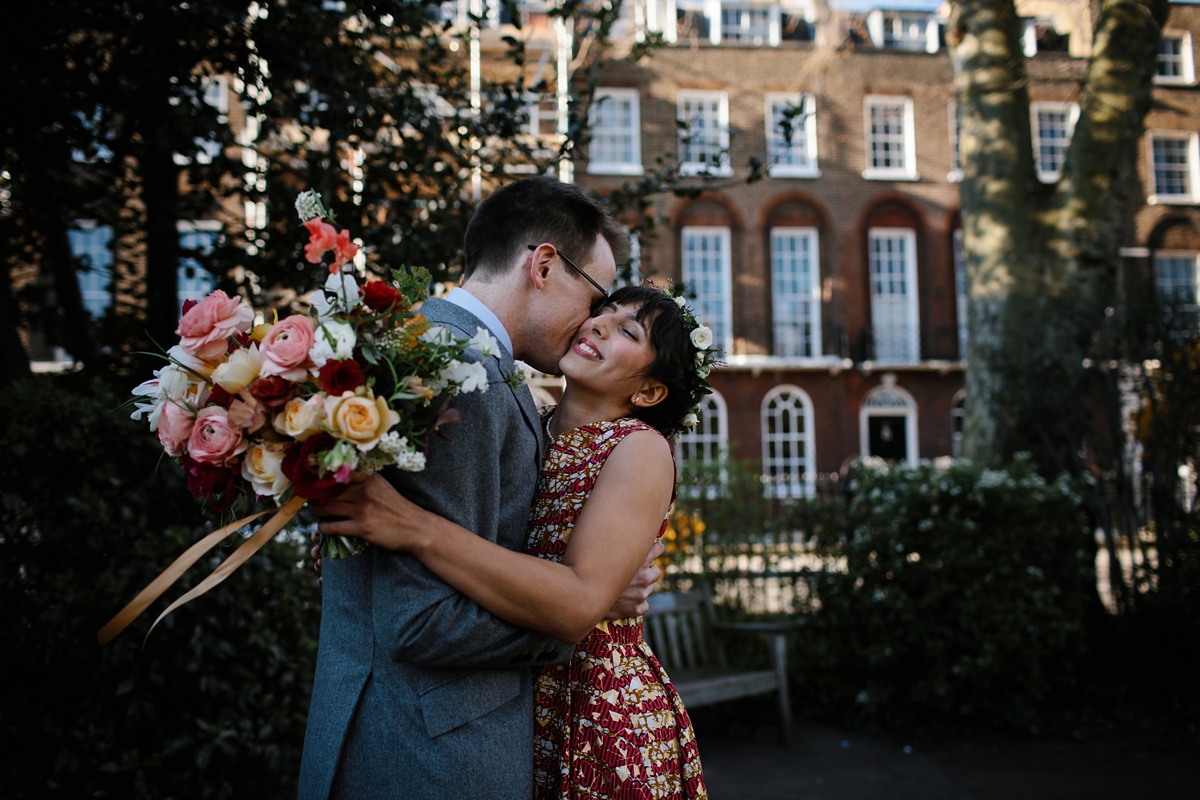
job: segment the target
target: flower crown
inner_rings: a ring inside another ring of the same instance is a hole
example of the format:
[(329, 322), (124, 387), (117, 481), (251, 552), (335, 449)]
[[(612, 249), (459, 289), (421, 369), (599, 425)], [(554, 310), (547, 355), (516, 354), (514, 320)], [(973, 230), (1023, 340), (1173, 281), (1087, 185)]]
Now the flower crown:
[[(699, 321), (681, 290), (669, 282), (665, 287), (657, 287), (668, 297), (673, 300), (680, 310), (685, 329), (695, 350), (692, 378), (689, 382), (689, 409), (681, 423), (684, 427), (691, 428), (699, 423), (699, 404), (702, 399), (713, 391), (706, 380), (713, 369), (723, 365), (718, 356), (718, 350), (712, 348), (714, 339), (712, 330)], [(648, 285), (655, 285), (647, 280)]]

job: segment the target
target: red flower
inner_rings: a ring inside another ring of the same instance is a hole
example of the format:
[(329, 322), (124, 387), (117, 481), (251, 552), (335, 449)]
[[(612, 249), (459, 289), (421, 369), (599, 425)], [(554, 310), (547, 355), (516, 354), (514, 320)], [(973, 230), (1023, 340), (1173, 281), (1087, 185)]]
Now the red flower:
[(351, 359), (345, 360), (329, 360), (321, 368), (319, 372), (319, 380), (322, 390), (331, 396), (337, 397), (348, 391), (352, 392), (366, 383), (366, 378), (357, 362)]
[(283, 405), (295, 395), (297, 385), (279, 376), (270, 376), (265, 378), (259, 378), (250, 385), (249, 389), (252, 396), (269, 407), (277, 407)]
[(208, 401), (210, 404), (219, 406), (228, 409), (234, 397), (226, 390), (219, 385), (214, 385)]
[(323, 478), (320, 474), (318, 455), (334, 447), (335, 439), (327, 434), (319, 434), (310, 437), (298, 447), (289, 451), (282, 464), (282, 472), (291, 480), (296, 495), (317, 503), (327, 502), (341, 493), (348, 485), (339, 482), (335, 473), (327, 472)]
[(381, 280), (368, 281), (363, 287), (363, 301), (368, 307), (378, 311), (399, 310), (403, 308), (405, 298), (400, 291)]
[(219, 513), (227, 510), (239, 493), (236, 489), (237, 479), (240, 473), (236, 467), (225, 467), (201, 463), (194, 460), (189, 455), (183, 455), (179, 463), (186, 475), (188, 490), (196, 497), (212, 503), (220, 495), (220, 499), (211, 509)]
[(328, 251), (338, 246), (338, 234), (336, 229), (318, 217), (305, 221), (304, 226), (310, 234), (310, 241), (305, 247), (305, 257), (308, 262), (315, 264), (321, 263), (323, 255)]

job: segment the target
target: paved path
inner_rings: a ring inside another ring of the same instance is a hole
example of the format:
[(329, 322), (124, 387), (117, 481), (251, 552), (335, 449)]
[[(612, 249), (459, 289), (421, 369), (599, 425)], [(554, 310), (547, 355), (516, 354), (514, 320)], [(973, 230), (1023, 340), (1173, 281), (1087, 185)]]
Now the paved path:
[(911, 800), (1185, 800), (1200, 799), (1200, 752), (1196, 740), (1069, 742), (1013, 742), (990, 745), (945, 744), (929, 749), (904, 745), (807, 722), (798, 723), (792, 745), (786, 748), (774, 742), (771, 729), (731, 734), (719, 718), (708, 719), (696, 714), (697, 734), (712, 800)]

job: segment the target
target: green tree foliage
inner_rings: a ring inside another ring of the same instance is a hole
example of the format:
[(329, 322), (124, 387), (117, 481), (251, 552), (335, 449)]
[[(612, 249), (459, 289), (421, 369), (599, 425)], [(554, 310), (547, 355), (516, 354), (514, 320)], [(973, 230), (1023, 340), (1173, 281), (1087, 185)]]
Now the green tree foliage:
[(216, 590), (167, 618), (143, 647), (142, 638), (155, 614), (219, 563), (228, 549), (207, 558), (130, 629), (101, 649), (95, 632), (197, 536), (205, 516), (186, 490), (182, 473), (141, 426), (112, 411), (118, 400), (99, 384), (67, 389), (59, 379), (23, 382), (0, 393), (6, 458), (0, 468), (3, 508), (0, 520), (0, 633), (5, 643), (6, 700), (0, 706), (0, 745), (7, 755), (0, 773), (4, 796), (15, 798), (93, 797), (162, 798), (283, 797), (293, 795), (311, 687), (320, 599), (315, 577), (302, 567), (305, 544), (280, 537)]

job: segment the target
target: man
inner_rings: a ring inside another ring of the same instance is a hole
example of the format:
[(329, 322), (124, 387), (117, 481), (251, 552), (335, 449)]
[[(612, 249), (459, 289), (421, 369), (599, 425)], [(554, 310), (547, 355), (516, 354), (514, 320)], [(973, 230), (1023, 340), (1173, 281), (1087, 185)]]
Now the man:
[[(409, 555), (371, 548), (365, 554), (323, 563), (324, 597), (318, 661), (300, 776), (300, 800), (398, 798), (528, 798), (532, 795), (533, 667), (567, 661), (574, 648), (552, 638), (501, 621), (440, 580)], [(546, 438), (528, 388), (513, 392), (504, 382), (518, 357), (542, 372), (554, 373), (575, 332), (615, 278), (616, 260), (627, 252), (628, 237), (606, 212), (577, 188), (543, 176), (503, 186), (480, 205), (466, 232), (464, 283), (441, 300), (429, 299), (422, 310), (428, 320), (466, 338), (487, 327), (500, 343), (500, 358), (484, 358), (490, 381), (489, 391), (458, 396), (454, 402), (463, 420), (430, 443), (427, 470), (417, 473), (392, 472), (354, 484), (343, 497), (356, 505), (355, 525), (387, 526), (390, 502), (400, 494), (484, 537), (516, 551), (522, 548)], [(610, 614), (613, 619), (640, 614), (658, 572), (649, 562)]]

